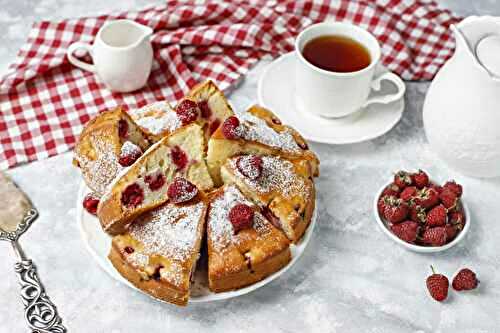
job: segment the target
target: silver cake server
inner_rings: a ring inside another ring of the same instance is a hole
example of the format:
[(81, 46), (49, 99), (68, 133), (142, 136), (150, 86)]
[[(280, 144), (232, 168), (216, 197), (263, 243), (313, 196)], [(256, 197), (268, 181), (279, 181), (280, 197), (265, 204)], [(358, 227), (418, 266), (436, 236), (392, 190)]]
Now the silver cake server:
[(61, 333), (66, 332), (66, 328), (62, 325), (62, 321), (55, 306), (46, 294), (43, 286), (38, 277), (35, 266), (32, 261), (26, 257), (18, 242), (19, 238), (30, 226), (38, 216), (38, 212), (32, 205), (27, 197), (7, 176), (0, 172), (0, 240), (5, 240), (10, 242), (19, 261), (15, 265), (15, 272), (17, 273), (21, 288), (21, 295), (25, 310), (25, 318), (30, 328), (33, 333)]

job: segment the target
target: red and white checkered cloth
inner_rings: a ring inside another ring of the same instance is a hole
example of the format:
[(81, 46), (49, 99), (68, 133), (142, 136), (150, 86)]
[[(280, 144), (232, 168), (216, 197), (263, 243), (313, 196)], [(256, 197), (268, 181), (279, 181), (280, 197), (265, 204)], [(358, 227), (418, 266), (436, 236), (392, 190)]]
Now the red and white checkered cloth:
[[(121, 105), (127, 108), (135, 108), (154, 101), (165, 99), (174, 103), (198, 81), (211, 78), (223, 89), (227, 89), (247, 73), (251, 66), (264, 56), (274, 57), (292, 51), (294, 37), (308, 25), (326, 20), (349, 21), (369, 30), (376, 36), (382, 45), (383, 63), (391, 70), (408, 80), (431, 79), (439, 68), (452, 53), (454, 44), (450, 34), (449, 25), (459, 20), (448, 11), (439, 8), (433, 0), (403, 0), (271, 1), (256, 0), (222, 1), (169, 1), (165, 4), (140, 11), (52, 22), (46, 21), (34, 23), (27, 42), (21, 49), (16, 60), (0, 83), (0, 170), (22, 163), (48, 157), (71, 149), (84, 124), (100, 111)], [(119, 18), (133, 19), (154, 29), (153, 41), (155, 61), (147, 86), (139, 91), (131, 93), (111, 93), (94, 74), (72, 67), (66, 57), (66, 50), (71, 43), (77, 41), (91, 42), (104, 22)]]

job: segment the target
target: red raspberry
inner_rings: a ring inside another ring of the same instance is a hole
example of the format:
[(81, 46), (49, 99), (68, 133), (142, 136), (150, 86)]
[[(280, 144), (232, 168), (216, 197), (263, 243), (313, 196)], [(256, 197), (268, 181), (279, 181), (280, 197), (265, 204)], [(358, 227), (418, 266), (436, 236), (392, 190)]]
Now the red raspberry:
[(179, 147), (175, 146), (171, 149), (171, 153), (170, 153), (172, 161), (177, 167), (177, 171), (179, 171), (184, 169), (188, 163), (188, 157), (186, 153)]
[[(384, 217), (385, 208), (388, 200), (389, 196), (384, 196), (380, 197), (377, 203), (377, 207), (379, 215), (382, 217)], [(396, 198), (394, 197), (395, 198), (391, 200), (393, 200)]]
[(86, 195), (83, 201), (83, 207), (91, 214), (96, 215), (97, 209), (99, 202), (100, 201), (98, 196), (94, 193), (90, 193)]
[(186, 125), (196, 120), (200, 112), (199, 108), (197, 103), (191, 100), (187, 99), (185, 99), (178, 104), (176, 108), (176, 112), (183, 125)]
[(196, 197), (198, 193), (198, 190), (196, 186), (184, 178), (180, 177), (176, 177), (173, 181), (168, 187), (167, 194), (170, 200), (174, 203), (181, 203), (189, 201)]
[(446, 276), (440, 274), (436, 274), (433, 267), (431, 265), (431, 269), (433, 274), (429, 276), (426, 280), (426, 285), (429, 292), (432, 298), (439, 302), (443, 301), (447, 298), (449, 286), (449, 281)]
[(236, 233), (241, 230), (246, 229), (252, 227), (253, 223), (254, 215), (254, 210), (249, 206), (245, 204), (238, 204), (231, 208), (228, 216), (231, 223), (233, 226), (235, 234)]
[(409, 211), (409, 207), (408, 206), (405, 202), (400, 199), (396, 199), (394, 200), (388, 200), (388, 201), (385, 206), (384, 215), (385, 219), (392, 223), (398, 223), (404, 220), (407, 216)]
[(390, 227), (392, 232), (399, 238), (408, 243), (412, 244), (416, 242), (419, 226), (419, 224), (415, 222), (411, 221), (405, 221), (405, 222), (394, 224)]
[(453, 289), (458, 290), (456, 291), (469, 290), (475, 289), (479, 285), (479, 281), (477, 278), (475, 273), (471, 270), (467, 268), (465, 268), (460, 270), (454, 278), (452, 282)]
[(209, 135), (211, 135), (219, 128), (220, 124), (220, 120), (219, 119), (215, 119), (210, 123), (209, 128)]
[(399, 197), (399, 193), (402, 191), (400, 189), (395, 183), (391, 183), (384, 189), (381, 195), (381, 197), (386, 196), (392, 196)]
[(408, 201), (415, 196), (417, 192), (417, 188), (414, 186), (409, 186), (405, 188), (404, 189), (400, 194), (399, 196), (402, 200), (407, 201)]
[(462, 186), (458, 184), (455, 181), (451, 180), (453, 181), (448, 181), (443, 187), (444, 189), (448, 189), (455, 193), (458, 196), (456, 197), (461, 197), (463, 191)]
[(418, 205), (414, 205), (416, 204), (410, 206), (409, 213), (410, 219), (415, 222), (421, 223), (425, 223), (427, 217), (425, 209)]
[(211, 117), (212, 113), (207, 101), (206, 100), (204, 101), (198, 102), (198, 108), (200, 109), (201, 113), (201, 117), (205, 119), (209, 119)]
[(240, 123), (238, 118), (234, 116), (230, 116), (232, 117), (227, 118), (222, 125), (222, 132), (224, 136), (228, 139), (237, 139), (240, 137), (239, 130)]
[(447, 235), (446, 228), (444, 227), (435, 227), (431, 228), (427, 228), (424, 232), (422, 236), (422, 240), (425, 244), (433, 246), (441, 246), (445, 244), (446, 244), (447, 239)]
[(131, 254), (135, 252), (134, 248), (130, 246), (126, 246), (124, 249), (124, 250), (127, 254)]
[(246, 156), (242, 156), (237, 159), (236, 164), (237, 168), (240, 172), (242, 174), (252, 180), (256, 180), (261, 176), (262, 172), (262, 167), (263, 161), (261, 157), (257, 155), (248, 155)]
[(123, 145), (122, 147), (120, 156), (118, 161), (121, 166), (126, 167), (130, 166), (142, 155), (142, 151), (139, 147), (132, 143), (128, 141), (126, 141)]
[(432, 183), (430, 183), (428, 187), (434, 189), (439, 195), (442, 191), (444, 189), (440, 186), (436, 184)]
[(412, 178), (410, 174), (408, 172), (404, 171), (399, 171), (395, 174), (394, 178), (394, 182), (400, 189), (404, 189), (407, 186), (412, 185)]
[(118, 123), (118, 131), (119, 137), (123, 139), (127, 139), (128, 137), (128, 129), (129, 127), (127, 121), (123, 119), (120, 119)]
[(151, 191), (156, 191), (160, 189), (165, 183), (166, 181), (166, 177), (160, 172), (156, 172), (156, 173), (148, 175), (147, 174), (144, 178), (145, 183), (147, 183)]
[(413, 175), (413, 180), (417, 188), (421, 189), (425, 187), (429, 184), (429, 178), (427, 174), (424, 171), (420, 170), (416, 173)]
[(128, 208), (132, 208), (136, 207), (142, 203), (144, 199), (144, 194), (143, 190), (139, 184), (135, 183), (128, 185), (122, 193), (121, 198), (121, 203)]
[(439, 203), (439, 195), (437, 191), (435, 189), (426, 187), (420, 190), (415, 197), (415, 203), (426, 209), (432, 208), (433, 207)]
[(449, 241), (453, 240), (456, 236), (458, 232), (458, 230), (456, 226), (454, 225), (448, 224), (445, 226), (447, 235), (447, 241)]
[(458, 201), (458, 198), (456, 194), (448, 188), (444, 188), (439, 197), (441, 201), (445, 208), (449, 209), (453, 209), (456, 205)]
[(459, 226), (462, 229), (465, 224), (465, 217), (463, 213), (458, 211), (452, 211), (454, 212), (450, 212), (448, 218), (448, 223), (450, 224)]
[(429, 211), (427, 215), (426, 225), (430, 227), (443, 226), (446, 224), (447, 220), (447, 209), (442, 205), (438, 205)]

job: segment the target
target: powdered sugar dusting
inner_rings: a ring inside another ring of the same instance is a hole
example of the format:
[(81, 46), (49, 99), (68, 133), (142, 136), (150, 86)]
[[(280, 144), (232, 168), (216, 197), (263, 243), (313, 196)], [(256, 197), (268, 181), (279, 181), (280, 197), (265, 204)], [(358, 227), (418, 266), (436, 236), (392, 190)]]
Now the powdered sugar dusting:
[(121, 156), (130, 155), (137, 152), (137, 151), (142, 152), (141, 148), (133, 143), (129, 141), (125, 141), (121, 148)]
[(130, 233), (132, 237), (143, 243), (144, 247), (143, 253), (147, 255), (160, 255), (181, 261), (188, 259), (193, 254), (195, 245), (197, 240), (197, 229), (206, 205), (202, 201), (192, 206), (178, 206), (174, 204), (168, 204), (154, 210), (143, 216), (130, 227)]
[(160, 134), (166, 131), (171, 132), (181, 127), (182, 123), (175, 112), (165, 100), (161, 102), (156, 102), (145, 106), (140, 109), (130, 111), (130, 114), (134, 120), (140, 127), (154, 135)]
[[(251, 179), (247, 177), (238, 169), (237, 164), (238, 158), (250, 160), (254, 155), (247, 155), (245, 156), (231, 158), (229, 162), (230, 167), (234, 174), (240, 179), (249, 187), (260, 193), (267, 193), (275, 191), (279, 192), (285, 197), (291, 197), (295, 195), (301, 195), (305, 197), (308, 195), (307, 188), (304, 179), (295, 172), (293, 164), (289, 161), (278, 157), (270, 156), (262, 156), (262, 175), (256, 179)], [(240, 162), (240, 166), (247, 164)]]
[(287, 129), (282, 132), (277, 132), (272, 128), (263, 120), (248, 112), (235, 111), (236, 115), (240, 122), (240, 125), (237, 130), (238, 135), (247, 140), (251, 141), (255, 141), (272, 147), (281, 149), (287, 152), (297, 153), (301, 151), (301, 149), (297, 144), (291, 132)]

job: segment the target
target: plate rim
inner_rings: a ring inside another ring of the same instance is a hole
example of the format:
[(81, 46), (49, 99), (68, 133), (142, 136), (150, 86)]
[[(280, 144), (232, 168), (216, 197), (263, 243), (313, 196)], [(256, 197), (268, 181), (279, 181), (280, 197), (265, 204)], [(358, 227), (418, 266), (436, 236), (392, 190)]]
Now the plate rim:
[[(358, 143), (371, 140), (381, 136), (389, 132), (401, 120), (405, 107), (405, 101), (404, 96), (400, 99), (389, 104), (399, 103), (398, 115), (392, 122), (388, 122), (384, 129), (368, 135), (362, 135), (355, 139), (351, 138), (341, 139), (328, 138), (300, 133), (304, 138), (311, 141), (320, 143), (342, 145)], [(264, 81), (272, 69), (276, 66), (294, 56), (295, 51), (291, 51), (278, 57), (268, 64), (259, 77), (257, 84), (257, 95), (258, 103), (264, 107), (268, 107), (265, 102), (263, 95), (264, 95), (263, 90)], [(380, 63), (378, 66), (388, 71), (387, 67)], [(280, 113), (275, 110), (273, 110), (279, 117)], [(292, 74), (294, 81), (296, 75)]]
[[(292, 254), (292, 258), (288, 264), (279, 270), (268, 276), (262, 280), (255, 283), (249, 286), (241, 288), (236, 290), (218, 293), (212, 293), (202, 296), (190, 296), (188, 304), (204, 303), (225, 300), (245, 295), (251, 292), (261, 288), (275, 280), (289, 270), (300, 259), (311, 239), (318, 217), (318, 200), (315, 198), (315, 207), (310, 224), (298, 245), (290, 244)], [(91, 191), (82, 180), (79, 187), (76, 203), (77, 210), (76, 213), (76, 218), (81, 239), (85, 246), (86, 250), (91, 256), (96, 263), (98, 267), (114, 280), (126, 285), (130, 288), (155, 300), (162, 303), (170, 304), (169, 302), (156, 298), (136, 287), (127, 280), (123, 278), (109, 261), (107, 257), (103, 258), (91, 247), (88, 235), (83, 226), (85, 219), (85, 214), (92, 218), (90, 214), (85, 211), (81, 203), (85, 195)]]

